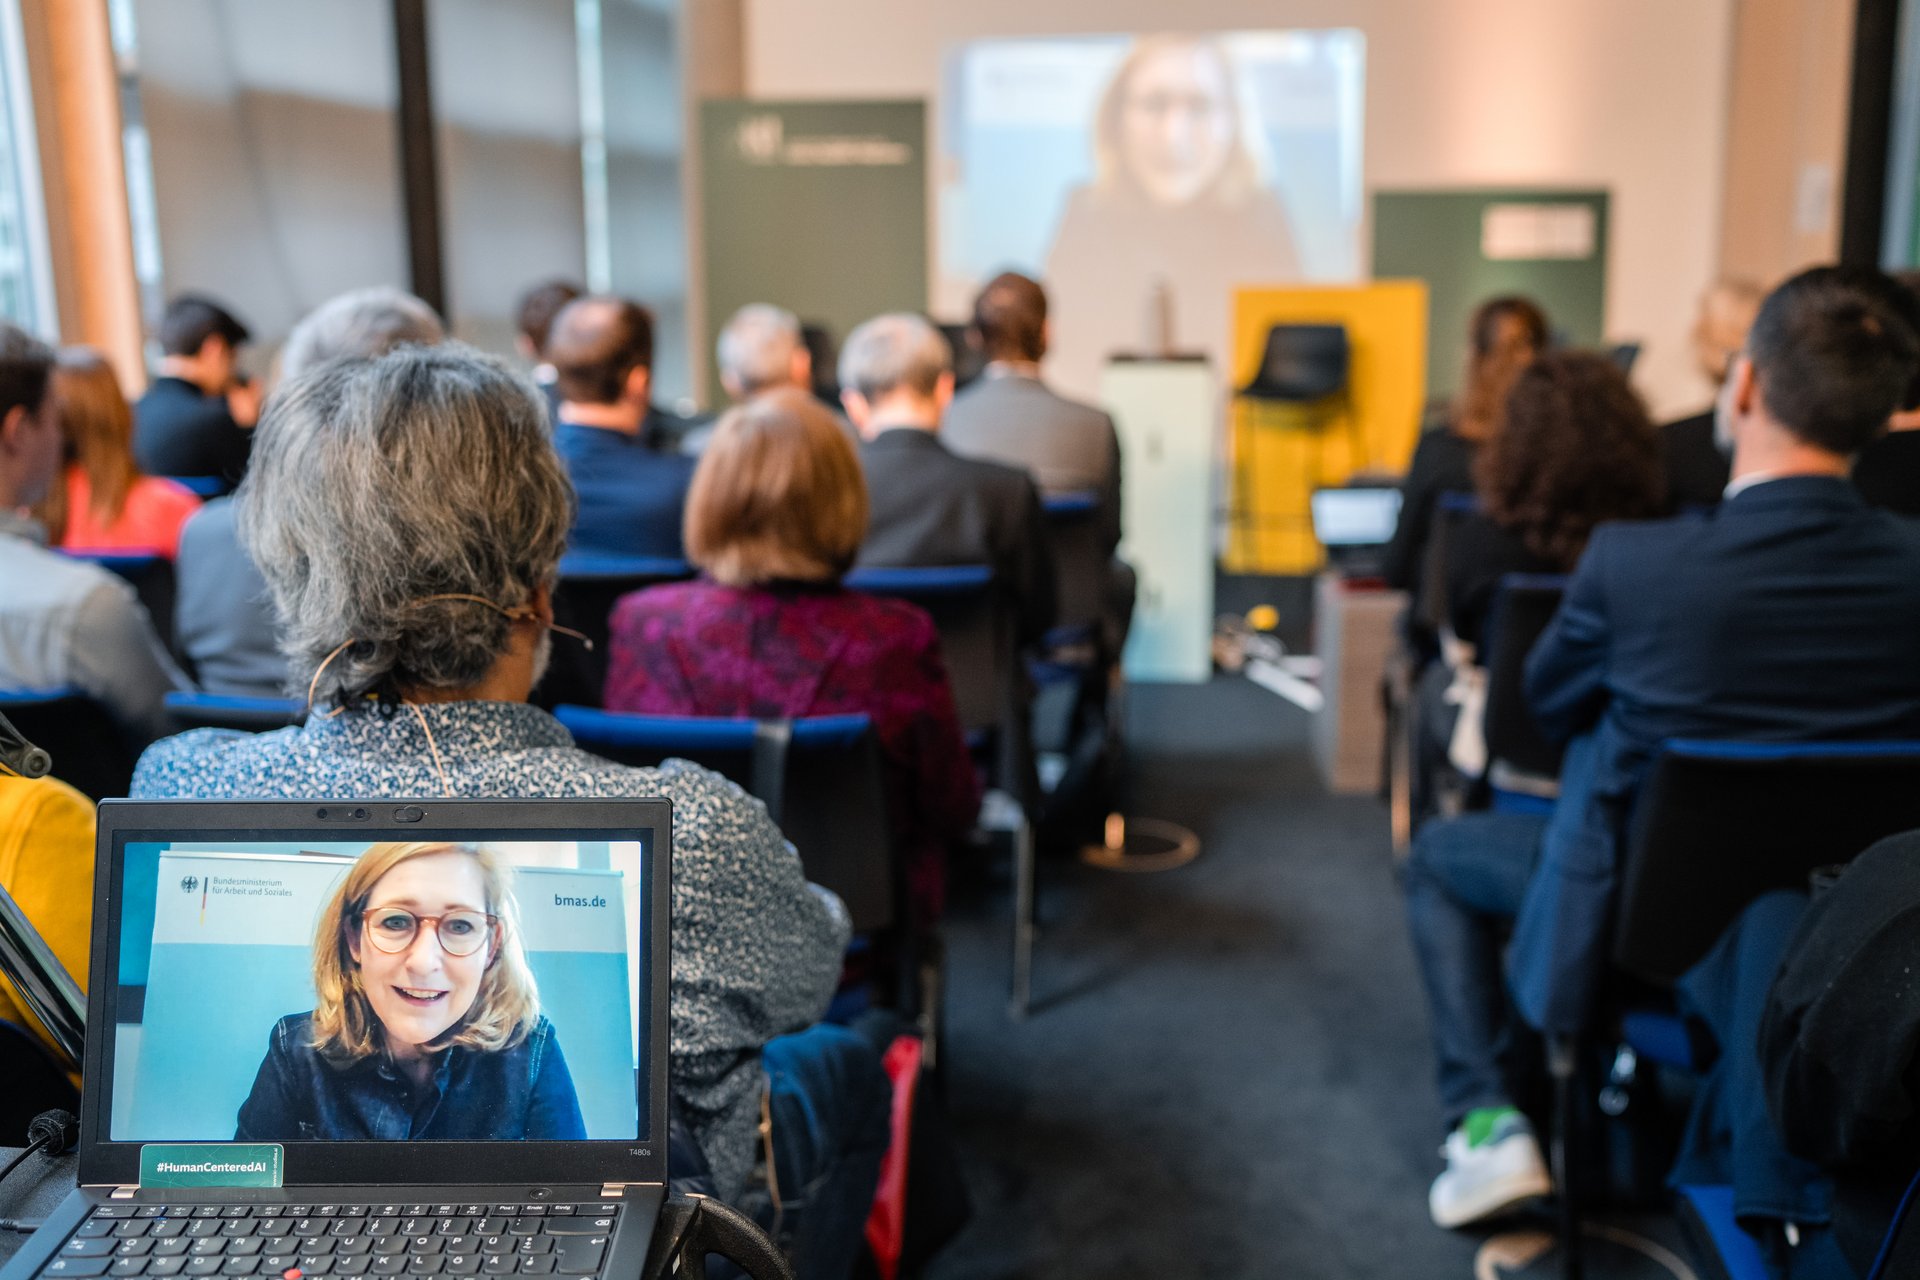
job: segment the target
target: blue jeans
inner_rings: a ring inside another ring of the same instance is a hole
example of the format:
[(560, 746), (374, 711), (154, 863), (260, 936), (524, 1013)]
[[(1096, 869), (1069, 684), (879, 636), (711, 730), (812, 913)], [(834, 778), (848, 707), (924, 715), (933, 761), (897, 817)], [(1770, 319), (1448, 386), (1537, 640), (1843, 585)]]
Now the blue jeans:
[[(803, 1031), (767, 1042), (761, 1058), (769, 1079), (774, 1159), (781, 1200), (779, 1242), (789, 1251), (796, 1275), (811, 1280), (847, 1280), (864, 1245), (864, 1229), (874, 1197), (880, 1164), (890, 1140), (891, 1086), (876, 1048), (857, 1032), (832, 1024), (817, 1024)], [(772, 1205), (749, 1207), (764, 1226), (772, 1226)], [(749, 1196), (760, 1199), (757, 1187)]]
[(1744, 1226), (1769, 1220), (1822, 1225), (1831, 1219), (1831, 1186), (1821, 1169), (1789, 1154), (1769, 1112), (1759, 1048), (1759, 1028), (1771, 987), (1809, 901), (1804, 893), (1778, 891), (1755, 899), (1678, 985), (1684, 1011), (1710, 1029), (1720, 1053), (1694, 1095), (1684, 1144), (1671, 1179), (1675, 1185), (1691, 1182), (1730, 1182), (1735, 1190), (1735, 1215)]
[(1533, 815), (1474, 813), (1426, 824), (1416, 837), (1406, 869), (1404, 886), (1408, 924), (1427, 997), (1440, 1094), (1449, 1132), (1473, 1109), (1510, 1105), (1511, 1097), (1502, 1063), (1511, 1038), (1512, 1017), (1501, 964), (1505, 936), (1519, 910), (1538, 854), (1547, 819)]

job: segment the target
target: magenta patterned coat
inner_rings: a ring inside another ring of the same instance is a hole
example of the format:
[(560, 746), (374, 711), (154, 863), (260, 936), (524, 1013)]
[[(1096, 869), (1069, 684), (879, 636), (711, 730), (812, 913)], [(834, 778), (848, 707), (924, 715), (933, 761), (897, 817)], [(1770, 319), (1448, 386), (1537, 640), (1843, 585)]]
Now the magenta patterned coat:
[(912, 915), (923, 926), (938, 919), (944, 904), (946, 856), (974, 823), (981, 786), (966, 749), (934, 626), (923, 610), (903, 602), (872, 598), (832, 584), (734, 588), (703, 580), (651, 588), (621, 598), (611, 617), (610, 667), (603, 704), (611, 710), (653, 714), (792, 718), (861, 712), (871, 717), (884, 756), (896, 839), (904, 855)]

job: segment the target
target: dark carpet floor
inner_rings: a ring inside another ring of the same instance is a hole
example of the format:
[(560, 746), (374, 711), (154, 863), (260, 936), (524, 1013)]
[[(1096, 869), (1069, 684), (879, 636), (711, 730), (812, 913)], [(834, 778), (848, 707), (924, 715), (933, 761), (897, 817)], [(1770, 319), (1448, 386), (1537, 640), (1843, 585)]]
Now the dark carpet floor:
[[(1138, 686), (1129, 692), (1129, 739), (1134, 745), (1134, 811), (1189, 825), (1205, 840), (1200, 860), (1168, 874), (1115, 874), (1064, 862), (1044, 863), (1034, 1016), (1021, 1025), (1007, 1021), (1008, 906), (1000, 891), (963, 896), (950, 923), (949, 1097), (975, 1207), (975, 1218), (932, 1267), (933, 1280), (1004, 1278), (1471, 1277), (1484, 1234), (1441, 1232), (1426, 1220), (1425, 1197), (1440, 1140), (1423, 1011), (1390, 867), (1384, 808), (1375, 799), (1329, 797), (1312, 769), (1304, 713), (1242, 680), (1225, 678), (1203, 687)], [(1594, 1244), (1588, 1273), (1597, 1280), (1628, 1280), (1672, 1274), (1608, 1244)], [(1678, 1247), (1671, 1221), (1608, 1219)], [(1517, 1275), (1558, 1275), (1551, 1257)]]

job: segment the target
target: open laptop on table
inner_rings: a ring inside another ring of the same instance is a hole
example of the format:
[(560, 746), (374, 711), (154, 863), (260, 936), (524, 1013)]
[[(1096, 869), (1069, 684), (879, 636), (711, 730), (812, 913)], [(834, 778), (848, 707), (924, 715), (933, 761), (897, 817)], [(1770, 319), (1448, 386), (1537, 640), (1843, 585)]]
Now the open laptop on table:
[(474, 801), (389, 799), (316, 802), (105, 801), (100, 808), (77, 1187), (0, 1277), (307, 1277), (480, 1276), (631, 1277), (639, 1273), (666, 1190), (670, 808), (664, 800)]
[(1378, 577), (1384, 570), (1386, 545), (1391, 541), (1397, 525), (1402, 496), (1399, 489), (1380, 485), (1317, 489), (1310, 496), (1310, 510), (1315, 537), (1325, 549), (1329, 567), (1347, 578)]

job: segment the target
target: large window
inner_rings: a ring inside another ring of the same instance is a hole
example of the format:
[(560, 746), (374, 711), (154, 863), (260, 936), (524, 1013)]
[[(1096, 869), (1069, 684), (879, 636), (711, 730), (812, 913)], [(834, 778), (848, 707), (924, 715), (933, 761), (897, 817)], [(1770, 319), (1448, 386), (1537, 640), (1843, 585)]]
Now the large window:
[(0, 317), (51, 339), (58, 333), (48, 262), (44, 215), (31, 101), (16, 0), (0, 0)]
[(436, 231), (446, 317), (455, 336), (502, 355), (514, 352), (513, 303), (529, 285), (556, 276), (632, 296), (655, 311), (658, 323), (655, 384), (662, 399), (677, 400), (687, 393), (686, 292), (676, 0), (425, 0), (427, 89), (432, 108), (437, 215), (408, 208), (398, 130), (402, 87), (392, 0), (109, 0), (121, 69), (136, 260), (150, 329), (168, 295), (203, 290), (229, 303), (268, 353), (306, 311), (341, 291), (374, 283), (410, 287), (409, 215)]

